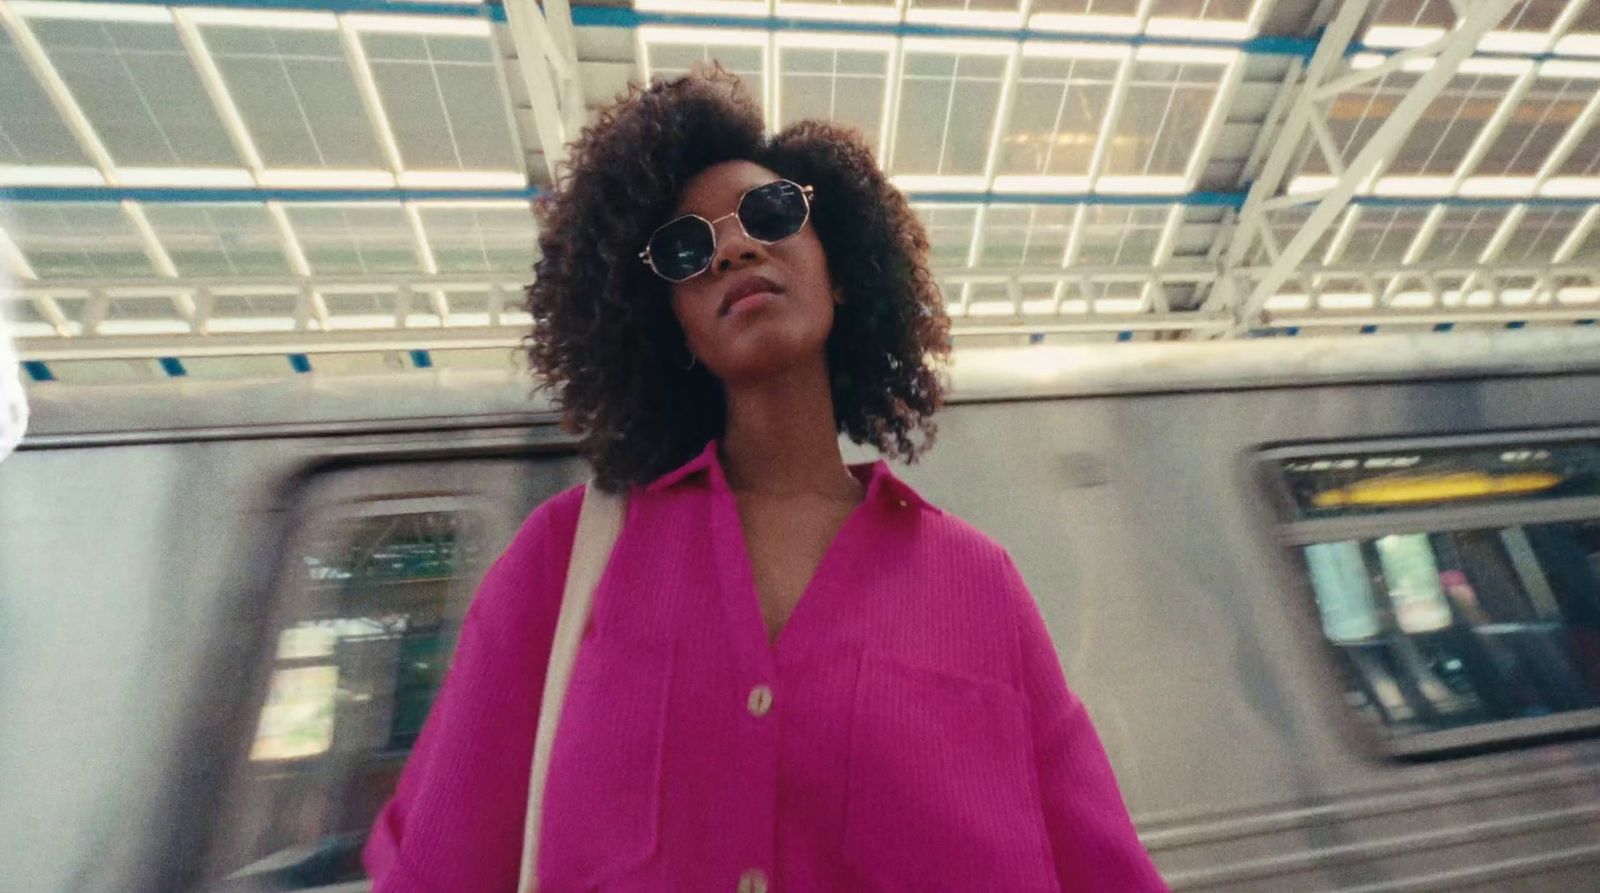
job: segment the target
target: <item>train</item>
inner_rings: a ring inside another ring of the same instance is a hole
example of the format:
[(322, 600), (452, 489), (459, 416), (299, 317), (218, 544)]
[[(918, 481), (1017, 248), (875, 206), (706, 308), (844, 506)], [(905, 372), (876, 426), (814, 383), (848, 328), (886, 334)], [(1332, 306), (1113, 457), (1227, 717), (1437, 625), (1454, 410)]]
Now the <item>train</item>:
[[(1174, 891), (1600, 890), (1600, 329), (1574, 326), (1497, 331), (958, 350), (934, 448), (898, 473), (934, 503), (972, 522), (1009, 549), (1041, 607), (1071, 685), (1094, 718), (1143, 841)], [(425, 719), (477, 581), (530, 510), (589, 475), (546, 397), (509, 364), (508, 369), (107, 386), (34, 386), (30, 435), (0, 471), (0, 891), (38, 893), (313, 890), (366, 891), (358, 853)], [(844, 443), (846, 459), (872, 458)]]

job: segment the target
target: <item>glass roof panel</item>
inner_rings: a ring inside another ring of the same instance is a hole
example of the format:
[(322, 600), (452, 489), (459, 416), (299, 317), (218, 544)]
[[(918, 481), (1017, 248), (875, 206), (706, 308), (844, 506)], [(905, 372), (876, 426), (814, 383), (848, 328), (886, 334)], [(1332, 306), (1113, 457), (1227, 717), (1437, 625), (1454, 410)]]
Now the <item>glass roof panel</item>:
[(1491, 240), (1508, 212), (1502, 208), (1484, 208), (1459, 207), (1446, 209), (1434, 235), (1419, 258), (1423, 263), (1446, 263), (1473, 265)]
[(993, 205), (986, 212), (982, 248), (978, 262), (980, 266), (1058, 266), (1062, 263), (1068, 235), (1077, 210), (1074, 206), (1055, 204), (1031, 205)]
[(239, 166), (237, 156), (172, 24), (62, 20), (34, 20), (31, 26), (78, 103), (118, 165), (129, 166), (177, 167), (184, 166)]
[(1430, 206), (1408, 207), (1364, 207), (1356, 206), (1347, 216), (1353, 228), (1339, 257), (1332, 259), (1332, 263), (1367, 264), (1399, 264), (1430, 213)]
[[(479, 289), (471, 291), (455, 290), (446, 294), (449, 312), (446, 322), (452, 326), (486, 326), (490, 324), (490, 316), (489, 312), (492, 295), (488, 289)], [(522, 297), (514, 293), (506, 296), (507, 301), (514, 303)]]
[(324, 293), (323, 297), (329, 313), (329, 329), (346, 329), (388, 328), (394, 326), (397, 310), (397, 293), (390, 291), (373, 291), (369, 292), (344, 292)]
[(531, 211), (525, 206), (500, 208), (482, 207), (419, 206), (419, 211), (438, 269), (442, 272), (486, 272), (503, 271), (527, 276), (537, 257), (535, 228)]
[(1587, 237), (1575, 252), (1572, 258), (1572, 262), (1589, 264), (1600, 266), (1600, 225), (1592, 229)]
[(1552, 209), (1534, 207), (1527, 210), (1500, 255), (1500, 260), (1506, 263), (1547, 263), (1553, 260), (1555, 252), (1584, 215), (1582, 210), (1567, 208)]
[(1579, 140), (1574, 150), (1563, 163), (1557, 173), (1560, 176), (1593, 176), (1600, 175), (1600, 121), (1590, 127)]
[(862, 50), (836, 50), (781, 46), (779, 91), (780, 127), (808, 118), (818, 118), (849, 126), (860, 131), (869, 146), (876, 146), (880, 130), (887, 79), (888, 51)]
[(1513, 7), (1499, 25), (1499, 29), (1518, 31), (1549, 31), (1563, 11), (1574, 2), (1584, 2), (1584, 0), (1524, 0)]
[(1184, 215), (1176, 233), (1173, 246), (1174, 257), (1181, 260), (1191, 260), (1206, 257), (1217, 240), (1224, 216), (1224, 209), (1215, 207), (1192, 206), (1184, 208)]
[[(1281, 252), (1300, 232), (1313, 209), (1311, 205), (1290, 206), (1267, 216), (1267, 229), (1274, 243)], [(1335, 233), (1342, 227), (1350, 214), (1360, 212), (1356, 206), (1346, 208), (1335, 222), (1319, 236), (1305, 256), (1308, 262), (1318, 262), (1326, 256), (1327, 248)], [(1269, 264), (1273, 258), (1263, 243), (1258, 242), (1252, 250), (1252, 264)], [(1296, 283), (1292, 278), (1284, 287), (1288, 288)]]
[(931, 245), (929, 261), (931, 266), (937, 268), (966, 266), (973, 238), (978, 207), (971, 205), (913, 205), (914, 209), (927, 231)]
[(1600, 4), (1591, 0), (1588, 4), (1578, 15), (1568, 33), (1600, 33)]
[[(1456, 17), (1448, 0), (1390, 0), (1380, 6), (1372, 21), (1372, 26), (1411, 27), (1437, 29), (1449, 29), (1455, 24)], [(1573, 3), (1585, 0), (1524, 0), (1512, 6), (1495, 30), (1522, 32), (1548, 32), (1564, 10)]]
[(179, 320), (181, 316), (171, 299), (166, 297), (125, 297), (108, 300), (105, 319), (109, 321), (146, 320)]
[(1108, 265), (1131, 266), (1149, 265), (1152, 261), (1161, 230), (1170, 211), (1169, 206), (1148, 206), (1091, 205), (1083, 207), (1086, 215), (1081, 242), (1076, 259), (1078, 265), (1095, 266)]
[(23, 203), (12, 204), (8, 233), (41, 278), (117, 278), (154, 276), (154, 271), (143, 249), (139, 235), (118, 205), (93, 203)]
[(195, 205), (170, 204), (150, 204), (145, 207), (147, 217), (180, 274), (186, 276), (257, 276), (283, 274), (291, 272), (275, 227), (265, 205), (239, 204)]
[[(1415, 84), (1420, 74), (1396, 70), (1377, 80), (1340, 93), (1329, 104), (1326, 120), (1334, 143), (1339, 149), (1342, 160), (1348, 162), (1356, 156), (1397, 105)], [(1303, 172), (1313, 174), (1328, 174), (1329, 168), (1320, 151), (1312, 151), (1307, 154)]]
[(491, 41), (481, 37), (373, 33), (361, 37), (406, 169), (450, 170), (520, 170), (520, 163), (510, 126)]
[(73, 137), (28, 69), (6, 30), (0, 28), (0, 83), (6, 86), (0, 93), (0, 164), (83, 165), (89, 164)]
[(1208, 20), (1235, 20), (1242, 21), (1247, 19), (1256, 0), (1156, 0), (1152, 5), (1152, 17), (1163, 17)]
[[(253, 330), (281, 330), (292, 327), (298, 299), (296, 295), (233, 295), (222, 294), (214, 296), (211, 316), (213, 328), (234, 331), (245, 330), (239, 323), (245, 320), (256, 321)], [(219, 325), (220, 319), (229, 321)]]
[[(718, 44), (713, 41), (702, 43), (689, 43), (654, 41), (647, 38), (647, 50), (650, 73), (668, 75), (684, 73), (696, 66), (717, 61), (729, 71), (737, 75), (744, 83), (750, 97), (764, 108), (765, 83), (763, 46)], [(714, 31), (707, 36), (716, 37)]]
[(778, 0), (777, 14), (782, 16), (798, 12), (815, 14), (814, 10), (826, 13), (831, 17), (850, 18), (864, 17), (888, 21), (898, 18), (897, 3), (892, 0)]
[(1115, 175), (1182, 175), (1198, 146), (1200, 134), (1216, 96), (1225, 67), (1171, 62), (1135, 61), (1131, 72), (1126, 99), (1110, 141), (1104, 173)]
[(1087, 176), (1109, 103), (1119, 64), (1116, 60), (1025, 57), (1021, 61), (1013, 110), (1001, 141), (998, 174), (1010, 175)]
[(980, 12), (984, 13), (1005, 12), (1016, 13), (1019, 9), (1019, 0), (909, 0), (908, 10), (930, 10)]
[(1448, 175), (1454, 173), (1477, 137), (1500, 106), (1513, 80), (1505, 75), (1464, 74), (1454, 77), (1417, 120), (1389, 166), (1388, 173), (1395, 175)]
[(1078, 15), (1133, 17), (1136, 13), (1140, 4), (1139, 0), (1035, 0), (1032, 8), (1033, 14), (1058, 15)]
[(384, 203), (363, 205), (290, 205), (286, 209), (313, 272), (323, 274), (416, 273), (421, 271), (414, 252), (410, 228), (400, 205)]
[(210, 27), (203, 29), (204, 37), (262, 159), (268, 167), (305, 168), (377, 168), (384, 164), (336, 33), (236, 27)]
[(905, 54), (892, 173), (934, 175), (982, 175), (1006, 63), (1003, 57), (983, 54), (909, 51)]
[(1519, 103), (1474, 173), (1482, 175), (1533, 175), (1539, 170), (1563, 136), (1571, 127), (1593, 94), (1596, 84), (1594, 80), (1537, 78), (1523, 101)]

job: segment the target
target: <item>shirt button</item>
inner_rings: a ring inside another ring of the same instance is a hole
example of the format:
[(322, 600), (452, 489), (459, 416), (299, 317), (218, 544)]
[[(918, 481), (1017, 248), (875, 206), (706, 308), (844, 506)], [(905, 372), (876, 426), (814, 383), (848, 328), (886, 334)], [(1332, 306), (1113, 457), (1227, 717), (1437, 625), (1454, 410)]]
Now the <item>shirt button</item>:
[(755, 717), (763, 717), (770, 711), (773, 699), (773, 692), (769, 686), (762, 684), (753, 687), (748, 695), (747, 706), (750, 714)]
[(738, 893), (767, 893), (768, 887), (768, 881), (764, 872), (759, 869), (750, 869), (741, 875), (738, 886)]

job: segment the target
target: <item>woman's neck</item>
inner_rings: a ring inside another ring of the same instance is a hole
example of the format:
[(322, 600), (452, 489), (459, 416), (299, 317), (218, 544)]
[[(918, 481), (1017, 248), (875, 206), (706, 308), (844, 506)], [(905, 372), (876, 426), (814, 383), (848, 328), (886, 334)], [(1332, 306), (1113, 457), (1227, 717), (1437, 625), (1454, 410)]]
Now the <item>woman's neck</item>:
[(858, 498), (861, 488), (844, 463), (839, 450), (833, 402), (825, 361), (819, 356), (817, 362), (800, 365), (771, 377), (725, 385), (728, 407), (726, 428), (721, 444), (721, 458), (730, 486), (736, 491), (769, 495), (817, 495), (841, 498)]

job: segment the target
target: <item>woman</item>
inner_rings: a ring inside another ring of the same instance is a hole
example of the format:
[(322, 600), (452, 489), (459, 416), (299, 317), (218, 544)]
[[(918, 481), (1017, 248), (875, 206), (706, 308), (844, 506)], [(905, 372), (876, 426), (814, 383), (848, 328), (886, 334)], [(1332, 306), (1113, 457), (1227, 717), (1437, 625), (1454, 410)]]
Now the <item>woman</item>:
[[(768, 141), (760, 114), (728, 74), (715, 70), (636, 89), (587, 129), (572, 151), (569, 179), (541, 205), (541, 256), (530, 295), (532, 364), (554, 391), (602, 486), (628, 488), (627, 518), (595, 598), (550, 759), (538, 871), (542, 891), (1136, 891), (1164, 889), (1134, 831), (1083, 705), (1068, 691), (1044, 624), (1007, 552), (976, 530), (926, 502), (880, 462), (846, 467), (837, 434), (909, 461), (928, 445), (942, 389), (931, 362), (948, 353), (948, 321), (926, 266), (927, 236), (856, 135), (824, 123), (801, 122)], [(378, 891), (508, 891), (515, 888), (538, 703), (582, 494), (575, 487), (537, 509), (488, 574), (468, 613), (448, 681), (365, 854)]]

